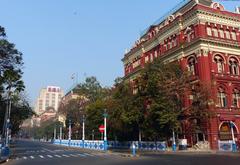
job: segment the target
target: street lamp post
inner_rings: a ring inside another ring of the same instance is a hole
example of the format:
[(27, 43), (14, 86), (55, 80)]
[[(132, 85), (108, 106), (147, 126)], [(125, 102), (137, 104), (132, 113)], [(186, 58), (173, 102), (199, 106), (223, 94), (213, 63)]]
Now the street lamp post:
[(94, 140), (94, 130), (92, 130), (92, 140)]
[(84, 145), (85, 137), (85, 115), (83, 115), (82, 128), (82, 137), (83, 147), (84, 149), (84, 147), (85, 143)]
[(62, 141), (62, 122), (60, 125), (60, 129), (59, 127), (60, 131), (59, 129), (60, 134), (59, 137), (60, 141), (60, 145)]
[(237, 148), (234, 135), (234, 130), (233, 129), (234, 125), (232, 121), (230, 121), (231, 132), (232, 136), (232, 142), (233, 140), (232, 145), (232, 152), (236, 152), (237, 150)]
[(56, 139), (56, 126), (55, 124), (54, 131), (54, 143)]
[(70, 146), (71, 138), (71, 119), (69, 119), (69, 133), (68, 131), (69, 135), (68, 133), (69, 146)]
[(104, 149), (106, 152), (107, 148), (107, 116), (106, 109), (104, 109), (104, 115), (103, 113), (104, 119)]
[(176, 151), (176, 144), (175, 135), (175, 131), (173, 129), (173, 137), (172, 144), (173, 142), (172, 146), (172, 150), (175, 151)]
[(3, 132), (5, 129), (5, 140), (4, 144), (5, 142), (5, 147), (8, 147), (10, 138), (10, 127), (9, 129), (10, 125), (10, 121), (11, 107), (11, 91), (9, 88), (7, 99), (7, 103), (4, 122), (4, 127)]

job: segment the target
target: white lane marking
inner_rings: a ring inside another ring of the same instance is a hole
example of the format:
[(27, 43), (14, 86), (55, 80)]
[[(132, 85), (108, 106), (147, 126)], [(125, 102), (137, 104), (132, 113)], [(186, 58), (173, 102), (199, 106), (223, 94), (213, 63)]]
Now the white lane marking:
[(51, 153), (55, 153), (55, 151), (50, 150), (46, 148), (43, 148), (43, 150), (44, 150)]
[(53, 155), (59, 158), (61, 158), (61, 156), (59, 155)]
[(26, 158), (28, 157), (23, 157), (24, 160), (28, 159)]
[(39, 157), (43, 159), (44, 157), (45, 156), (39, 155)]
[(87, 153), (83, 153), (84, 155), (93, 157), (95, 156)]
[(76, 154), (83, 157), (86, 157), (86, 155), (82, 154)]
[(73, 154), (69, 154), (69, 155), (74, 157), (78, 157), (78, 156)]
[(46, 155), (50, 158), (52, 158), (54, 157), (50, 155)]
[(69, 158), (70, 156), (63, 154), (62, 156)]
[(34, 156), (30, 156), (31, 159), (34, 159)]
[(53, 151), (57, 152), (63, 152), (65, 150), (61, 150), (60, 149), (56, 150)]

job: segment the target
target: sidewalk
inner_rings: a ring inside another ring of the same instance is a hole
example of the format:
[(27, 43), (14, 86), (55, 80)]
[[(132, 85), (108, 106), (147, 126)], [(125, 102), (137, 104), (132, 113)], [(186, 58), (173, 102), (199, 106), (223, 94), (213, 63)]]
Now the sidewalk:
[[(240, 156), (240, 152), (232, 153), (234, 152), (224, 152), (212, 150), (199, 151), (195, 150), (178, 150), (175, 152), (174, 152), (170, 149), (166, 150), (168, 151), (150, 151), (136, 150), (136, 157), (146, 156), (169, 155), (219, 155), (236, 156)], [(71, 147), (52, 144), (69, 150), (79, 150), (84, 152), (93, 153), (104, 153), (121, 156), (124, 157), (133, 157), (132, 150), (128, 149), (110, 149), (106, 151), (97, 150), (93, 150), (85, 148)]]
[[(203, 151), (185, 150), (179, 150), (174, 152), (170, 150), (168, 151), (139, 151), (137, 149), (136, 153), (136, 156), (142, 156), (165, 155), (218, 155), (235, 156), (240, 156), (240, 152), (227, 152), (219, 151), (209, 150)], [(128, 157), (132, 157), (133, 155), (131, 150), (118, 149), (112, 149), (114, 150), (109, 150), (109, 153), (116, 154), (120, 154), (121, 156)]]

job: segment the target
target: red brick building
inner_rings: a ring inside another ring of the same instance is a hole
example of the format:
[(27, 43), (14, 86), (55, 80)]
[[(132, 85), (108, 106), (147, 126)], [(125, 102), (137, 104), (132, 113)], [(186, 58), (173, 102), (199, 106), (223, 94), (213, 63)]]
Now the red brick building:
[[(203, 134), (204, 138), (210, 143), (211, 149), (221, 149), (221, 143), (229, 143), (233, 141), (232, 132), (233, 130), (236, 143), (240, 143), (240, 136), (239, 132), (240, 128), (240, 72), (239, 68), (240, 60), (240, 14), (238, 9), (234, 12), (226, 11), (223, 5), (209, 0), (186, 0), (181, 3), (177, 9), (173, 10), (171, 14), (161, 19), (158, 23), (151, 26), (125, 55), (123, 59), (126, 80), (132, 83), (138, 74), (140, 69), (147, 63), (151, 62), (156, 58), (161, 58), (164, 62), (179, 61), (182, 67), (191, 71), (197, 81), (205, 82), (211, 84), (211, 94), (214, 98), (213, 110), (216, 112), (216, 116), (210, 121), (208, 126)], [(191, 101), (191, 95), (184, 99), (185, 106), (189, 105)]]

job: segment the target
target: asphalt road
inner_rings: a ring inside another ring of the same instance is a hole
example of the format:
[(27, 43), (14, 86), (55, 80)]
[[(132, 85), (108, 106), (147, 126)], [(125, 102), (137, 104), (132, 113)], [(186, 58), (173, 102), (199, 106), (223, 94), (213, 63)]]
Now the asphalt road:
[(65, 147), (53, 145), (49, 143), (45, 143), (29, 141), (18, 141), (14, 144), (13, 155), (9, 161), (3, 165), (119, 165), (123, 164), (130, 165), (189, 165), (240, 165), (240, 154), (238, 155), (226, 154), (222, 155), (218, 154), (192, 154), (150, 154), (139, 157), (134, 158), (130, 157), (123, 157), (122, 154), (114, 153), (115, 154), (85, 150)]

